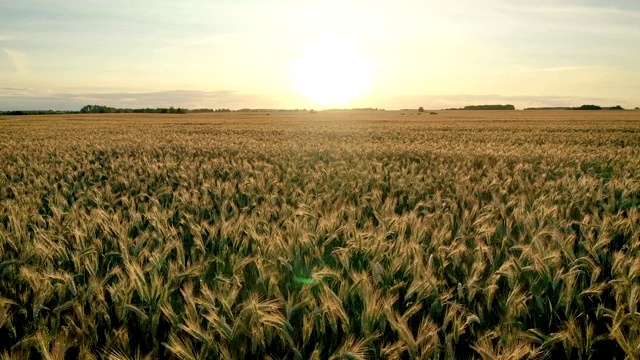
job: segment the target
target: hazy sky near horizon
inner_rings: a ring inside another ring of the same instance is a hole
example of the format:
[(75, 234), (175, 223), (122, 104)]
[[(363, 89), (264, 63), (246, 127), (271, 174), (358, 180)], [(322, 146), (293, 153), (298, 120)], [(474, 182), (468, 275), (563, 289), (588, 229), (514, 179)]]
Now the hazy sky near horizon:
[(467, 105), (474, 103), (514, 103), (517, 107), (578, 105), (589, 102), (604, 105), (640, 106), (640, 2), (636, 0), (462, 0), (454, 2), (441, 0), (352, 1), (344, 0), (301, 1), (285, 0), (266, 1), (248, 0), (222, 1), (188, 0), (177, 1), (71, 0), (0, 0), (0, 110), (21, 109), (77, 109), (89, 103), (120, 107), (156, 107), (161, 106), (223, 108), (321, 108), (325, 107), (436, 108)]

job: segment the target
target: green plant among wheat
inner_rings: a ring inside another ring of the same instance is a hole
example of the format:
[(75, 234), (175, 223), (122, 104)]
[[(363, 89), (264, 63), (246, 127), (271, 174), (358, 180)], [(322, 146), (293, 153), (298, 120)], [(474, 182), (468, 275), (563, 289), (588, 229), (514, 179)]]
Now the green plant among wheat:
[(615, 121), (473, 121), (439, 116), (438, 120), (352, 118), (317, 114), (307, 118), (281, 117), (237, 119), (232, 115), (149, 118), (142, 116), (62, 117), (45, 120), (0, 120), (0, 353), (4, 358), (83, 359), (245, 359), (541, 359), (640, 358), (640, 118)]

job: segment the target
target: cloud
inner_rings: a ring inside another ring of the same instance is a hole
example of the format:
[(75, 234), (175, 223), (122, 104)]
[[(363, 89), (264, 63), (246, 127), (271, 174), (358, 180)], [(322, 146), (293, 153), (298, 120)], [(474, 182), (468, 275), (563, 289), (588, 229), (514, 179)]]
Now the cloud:
[(10, 60), (18, 74), (24, 76), (30, 74), (27, 66), (27, 58), (25, 54), (18, 51), (11, 50), (3, 47), (3, 51), (9, 60)]
[(230, 32), (223, 32), (201, 37), (188, 39), (170, 40), (171, 44), (152, 49), (154, 53), (174, 52), (190, 48), (199, 48), (210, 47), (218, 49), (221, 52), (236, 52), (243, 49), (254, 49), (254, 50), (276, 46), (280, 45), (282, 39), (249, 29), (249, 30)]
[(30, 96), (34, 95), (33, 90), (33, 89), (26, 88), (6, 87), (0, 87), (0, 99), (4, 96)]
[[(438, 109), (460, 107), (470, 105), (493, 104), (514, 104), (516, 108), (535, 107), (561, 107), (578, 106), (584, 104), (595, 104), (606, 106), (620, 105), (626, 108), (632, 108), (638, 106), (621, 99), (612, 98), (565, 96), (508, 96), (493, 94), (482, 94), (478, 95), (470, 94), (457, 94), (455, 95), (423, 95), (395, 96), (383, 98), (372, 99), (370, 106), (377, 107), (382, 107), (388, 109), (414, 109), (420, 106), (430, 109)], [(358, 104), (363, 106), (366, 104)]]
[(212, 35), (214, 36), (209, 36), (191, 40), (189, 41), (185, 41), (169, 45), (154, 49), (153, 52), (164, 52), (188, 47), (195, 46), (207, 43), (214, 40), (220, 36), (218, 35)]
[(526, 73), (547, 72), (564, 72), (569, 71), (592, 70), (601, 70), (607, 68), (612, 68), (609, 66), (603, 66), (581, 65), (575, 65), (571, 66), (552, 67), (540, 68), (534, 68), (520, 67), (513, 70), (507, 70), (504, 72), (519, 72)]
[(165, 107), (170, 106), (190, 108), (205, 107), (209, 108), (214, 107), (223, 107), (228, 108), (252, 100), (258, 100), (255, 96), (227, 90), (219, 91), (179, 90), (172, 91), (131, 93), (126, 92), (120, 93), (68, 94), (57, 94), (52, 97), (87, 103), (95, 103), (118, 107)]
[(502, 9), (531, 14), (539, 14), (547, 16), (557, 15), (590, 16), (609, 16), (618, 19), (622, 17), (631, 18), (640, 18), (640, 11), (633, 9), (625, 9), (607, 6), (598, 6), (562, 4), (547, 3), (547, 5), (541, 5), (539, 4), (535, 6), (514, 4), (510, 2), (511, 3), (500, 6)]
[(238, 109), (246, 107), (259, 108), (286, 108), (286, 102), (276, 96), (264, 94), (248, 94), (235, 91), (227, 91), (173, 90), (175, 91), (147, 92), (131, 93), (127, 92), (109, 93), (56, 93), (48, 95), (8, 94), (3, 95), (0, 91), (0, 110), (45, 110), (49, 109), (58, 110), (78, 110), (85, 105), (92, 104), (123, 108), (152, 108), (173, 106), (192, 109), (199, 108), (223, 108)]
[(0, 41), (5, 41), (14, 40), (17, 38), (15, 37), (10, 35), (0, 34)]
[(515, 16), (522, 17), (522, 21), (526, 23), (530, 22), (543, 23), (554, 28), (559, 27), (566, 29), (573, 29), (585, 33), (600, 35), (605, 34), (631, 36), (635, 37), (639, 36), (640, 9), (634, 8), (622, 8), (610, 6), (606, 4), (599, 5), (577, 4), (569, 4), (558, 2), (545, 2), (535, 5), (521, 5), (511, 2), (497, 7)]
[[(104, 105), (121, 108), (152, 108), (173, 106), (192, 109), (199, 108), (227, 108), (235, 110), (243, 108), (308, 108), (293, 95), (248, 94), (235, 91), (215, 91), (181, 90), (154, 92), (75, 93), (56, 93), (48, 94), (31, 89), (0, 88), (0, 110), (78, 110), (88, 104)], [(414, 95), (368, 96), (355, 103), (350, 107), (377, 107), (391, 110), (423, 106), (430, 109), (437, 109), (480, 104), (513, 104), (518, 108), (547, 106), (551, 107), (574, 106), (585, 104), (596, 104), (606, 106), (620, 105), (626, 108), (632, 108), (638, 105), (622, 99), (610, 98), (568, 96), (506, 96), (494, 94), (458, 94), (454, 95)]]

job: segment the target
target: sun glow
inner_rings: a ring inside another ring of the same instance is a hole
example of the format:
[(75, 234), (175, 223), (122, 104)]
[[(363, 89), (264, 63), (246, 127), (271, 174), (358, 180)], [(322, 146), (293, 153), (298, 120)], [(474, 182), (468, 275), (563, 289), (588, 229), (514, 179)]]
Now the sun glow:
[(356, 45), (343, 40), (320, 42), (308, 51), (305, 56), (296, 63), (293, 70), (294, 85), (298, 93), (311, 99), (322, 105), (343, 105), (348, 101), (365, 94), (369, 91), (372, 66), (370, 61), (359, 52)]

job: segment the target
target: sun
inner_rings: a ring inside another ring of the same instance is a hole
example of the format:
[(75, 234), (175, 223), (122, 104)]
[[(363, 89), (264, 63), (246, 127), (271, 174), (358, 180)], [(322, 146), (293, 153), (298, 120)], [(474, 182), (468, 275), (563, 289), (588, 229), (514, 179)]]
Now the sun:
[(370, 90), (371, 63), (358, 49), (356, 45), (343, 40), (334, 40), (319, 42), (309, 50), (304, 57), (294, 64), (293, 79), (295, 88), (298, 93), (315, 101), (320, 105), (344, 105), (350, 100), (366, 94)]

